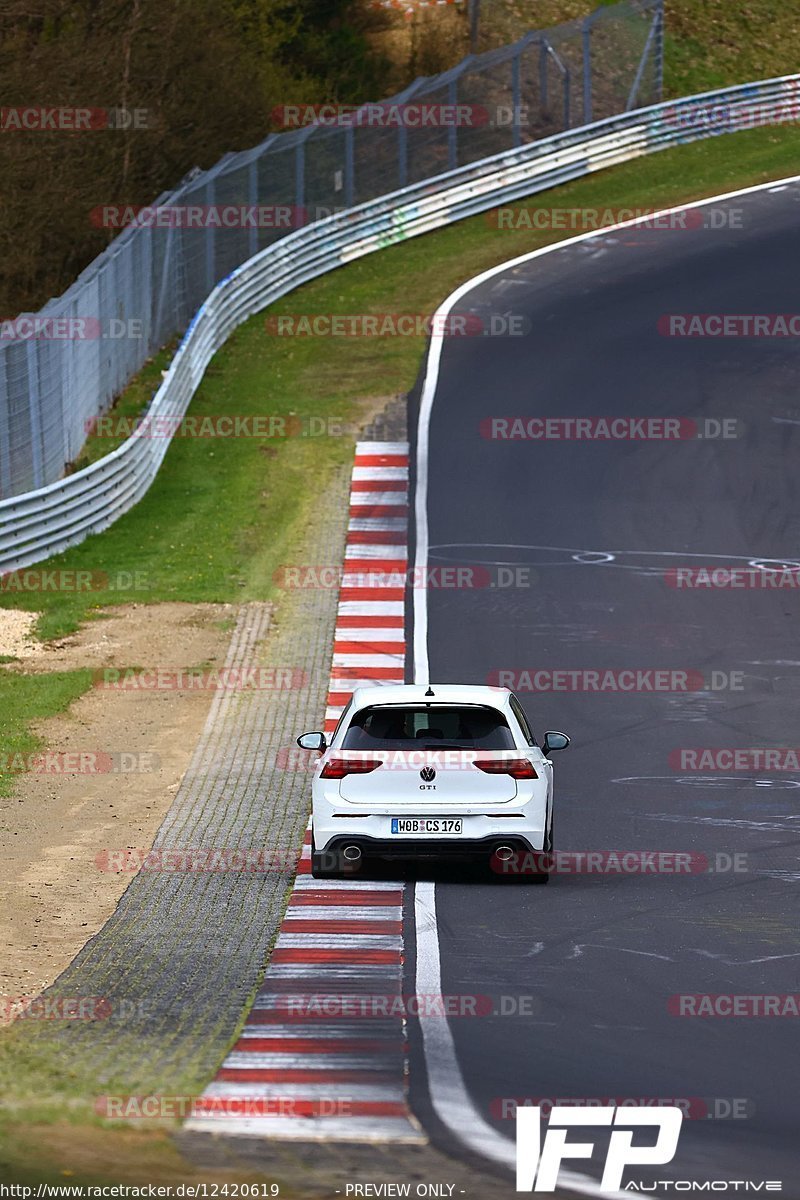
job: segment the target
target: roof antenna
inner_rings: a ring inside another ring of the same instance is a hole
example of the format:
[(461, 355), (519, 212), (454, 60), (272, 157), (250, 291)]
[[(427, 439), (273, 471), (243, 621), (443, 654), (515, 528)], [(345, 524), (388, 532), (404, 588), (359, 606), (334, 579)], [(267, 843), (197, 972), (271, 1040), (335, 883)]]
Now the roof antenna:
[(427, 691), (425, 692), (425, 696), (428, 697), (434, 697), (434, 693), (430, 684), (429, 685)]

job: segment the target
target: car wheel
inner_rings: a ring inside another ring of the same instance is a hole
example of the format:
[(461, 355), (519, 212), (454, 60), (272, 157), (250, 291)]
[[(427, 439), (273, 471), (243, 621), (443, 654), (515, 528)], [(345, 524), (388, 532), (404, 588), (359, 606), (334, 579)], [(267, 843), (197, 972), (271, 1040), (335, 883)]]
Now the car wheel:
[[(553, 819), (551, 814), (551, 819), (547, 835), (545, 839), (543, 854), (548, 856), (552, 861), (553, 849)], [(550, 869), (539, 871), (530, 875), (529, 879), (532, 884), (539, 885), (545, 885), (549, 882), (550, 876)]]

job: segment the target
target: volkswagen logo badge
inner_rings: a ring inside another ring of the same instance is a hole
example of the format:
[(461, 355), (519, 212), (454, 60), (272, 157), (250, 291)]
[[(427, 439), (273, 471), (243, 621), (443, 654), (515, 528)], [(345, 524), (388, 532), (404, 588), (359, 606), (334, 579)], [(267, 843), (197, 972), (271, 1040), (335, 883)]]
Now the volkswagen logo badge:
[(432, 767), (424, 767), (420, 772), (420, 776), (424, 782), (432, 782), (436, 776), (436, 770)]

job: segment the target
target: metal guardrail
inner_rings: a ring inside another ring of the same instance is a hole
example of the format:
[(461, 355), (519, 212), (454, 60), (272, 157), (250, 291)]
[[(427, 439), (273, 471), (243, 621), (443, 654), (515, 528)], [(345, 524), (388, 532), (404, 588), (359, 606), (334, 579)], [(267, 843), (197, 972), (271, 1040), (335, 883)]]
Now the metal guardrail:
[[(216, 285), (193, 319), (148, 410), (148, 416), (173, 428), (183, 417), (213, 355), (244, 320), (307, 281), (366, 254), (513, 200), (671, 146), (756, 126), (796, 121), (800, 116), (800, 74), (723, 89), (630, 112), (496, 155), (403, 189), (299, 229), (255, 255)], [(0, 574), (21, 569), (61, 551), (108, 527), (145, 495), (168, 449), (170, 438), (133, 434), (115, 451), (85, 469), (48, 486), (0, 502)]]

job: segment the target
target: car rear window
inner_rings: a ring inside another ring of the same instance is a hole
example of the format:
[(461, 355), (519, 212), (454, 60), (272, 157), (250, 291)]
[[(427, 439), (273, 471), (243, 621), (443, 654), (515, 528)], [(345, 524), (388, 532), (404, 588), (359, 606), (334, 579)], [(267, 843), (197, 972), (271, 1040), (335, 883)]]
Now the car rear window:
[(398, 749), (411, 747), (439, 749), (444, 748), (502, 750), (515, 748), (513, 737), (503, 714), (489, 706), (467, 705), (420, 705), (370, 706), (356, 713), (343, 739), (342, 748), (353, 750)]

